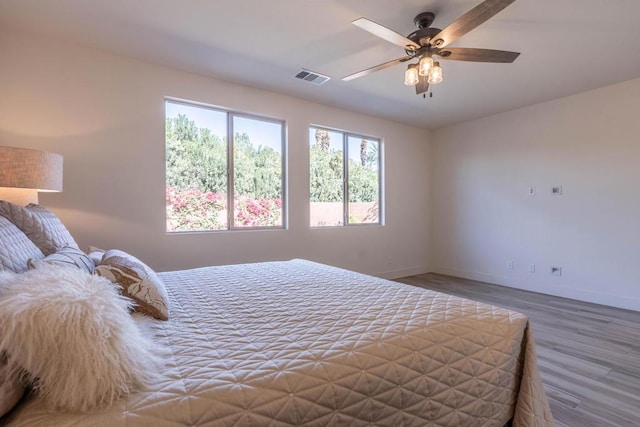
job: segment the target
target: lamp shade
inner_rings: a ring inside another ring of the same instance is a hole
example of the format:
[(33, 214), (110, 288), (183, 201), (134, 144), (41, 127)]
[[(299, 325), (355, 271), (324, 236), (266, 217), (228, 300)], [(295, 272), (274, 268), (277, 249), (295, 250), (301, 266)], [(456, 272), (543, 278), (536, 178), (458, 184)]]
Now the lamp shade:
[(17, 189), (30, 190), (30, 193), (35, 193), (37, 202), (37, 191), (62, 191), (63, 185), (63, 157), (59, 154), (29, 149), (0, 146), (0, 187), (3, 187), (3, 193), (7, 193), (8, 189)]

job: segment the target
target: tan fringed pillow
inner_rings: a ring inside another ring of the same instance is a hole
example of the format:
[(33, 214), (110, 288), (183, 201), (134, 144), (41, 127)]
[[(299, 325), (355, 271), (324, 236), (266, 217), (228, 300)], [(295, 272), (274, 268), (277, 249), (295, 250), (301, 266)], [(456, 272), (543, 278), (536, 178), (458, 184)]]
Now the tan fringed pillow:
[(163, 283), (156, 273), (149, 267), (137, 258), (123, 251), (117, 250), (108, 250), (104, 255), (101, 263), (95, 269), (95, 273), (122, 287), (122, 293), (136, 302), (135, 310), (148, 314), (160, 320), (168, 320), (169, 314), (167, 293)]

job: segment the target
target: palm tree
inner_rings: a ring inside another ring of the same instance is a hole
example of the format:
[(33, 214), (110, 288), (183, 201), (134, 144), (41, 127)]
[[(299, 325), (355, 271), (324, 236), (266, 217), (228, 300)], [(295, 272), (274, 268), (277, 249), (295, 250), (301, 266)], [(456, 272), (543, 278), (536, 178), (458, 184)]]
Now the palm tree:
[(366, 166), (367, 158), (367, 154), (368, 142), (366, 139), (362, 139), (360, 146), (360, 156), (362, 168)]
[(329, 151), (330, 141), (329, 133), (327, 130), (323, 129), (316, 129), (315, 135), (316, 141), (316, 145), (317, 143), (323, 152), (327, 152)]

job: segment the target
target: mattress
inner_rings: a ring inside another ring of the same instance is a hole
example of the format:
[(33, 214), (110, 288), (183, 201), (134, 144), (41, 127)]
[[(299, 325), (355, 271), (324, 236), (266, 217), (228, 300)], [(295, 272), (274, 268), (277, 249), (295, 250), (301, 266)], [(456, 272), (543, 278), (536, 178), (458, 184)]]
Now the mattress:
[(22, 404), (9, 420), (10, 426), (294, 426), (503, 426), (512, 418), (514, 426), (547, 426), (554, 425), (536, 366), (535, 346), (525, 315), (505, 309), (302, 260), (291, 261), (222, 266), (160, 273), (169, 293), (171, 320), (153, 323), (153, 338), (168, 350), (165, 369), (151, 388), (134, 394), (106, 409), (90, 413), (64, 413), (48, 411), (35, 395)]

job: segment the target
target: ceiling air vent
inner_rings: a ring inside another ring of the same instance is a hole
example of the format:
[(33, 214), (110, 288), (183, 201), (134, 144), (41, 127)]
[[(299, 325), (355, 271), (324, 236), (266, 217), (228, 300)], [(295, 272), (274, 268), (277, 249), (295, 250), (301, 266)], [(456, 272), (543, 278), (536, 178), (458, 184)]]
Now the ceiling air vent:
[(295, 76), (295, 78), (303, 80), (312, 83), (316, 85), (321, 85), (328, 81), (330, 77), (316, 73), (312, 71), (301, 69)]

